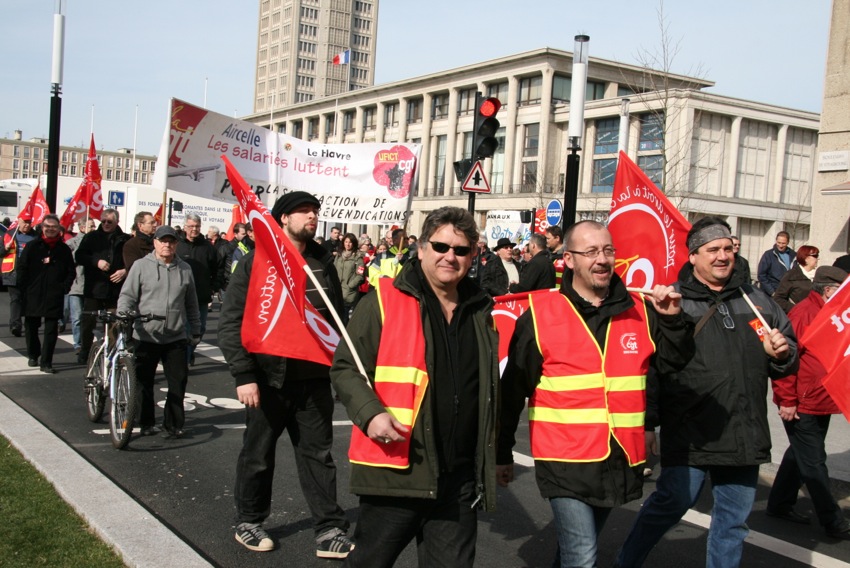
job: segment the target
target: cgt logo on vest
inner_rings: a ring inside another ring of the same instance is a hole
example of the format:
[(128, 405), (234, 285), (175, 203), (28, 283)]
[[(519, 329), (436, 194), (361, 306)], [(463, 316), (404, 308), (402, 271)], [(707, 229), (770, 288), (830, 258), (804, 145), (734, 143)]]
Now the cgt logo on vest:
[(637, 333), (624, 333), (620, 339), (620, 343), (623, 349), (623, 354), (638, 354), (638, 350)]

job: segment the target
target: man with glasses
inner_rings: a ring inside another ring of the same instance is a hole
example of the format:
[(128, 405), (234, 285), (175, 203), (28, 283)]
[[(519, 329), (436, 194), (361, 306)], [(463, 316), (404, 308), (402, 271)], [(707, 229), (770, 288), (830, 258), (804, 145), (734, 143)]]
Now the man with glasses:
[(155, 251), (134, 263), (121, 290), (117, 305), (119, 312), (135, 311), (164, 317), (146, 322), (136, 321), (134, 325), (134, 336), (138, 341), (135, 351), (137, 378), (142, 387), (141, 413), (139, 421), (143, 437), (153, 435), (161, 431), (155, 424), (154, 380), (157, 366), (161, 360), (168, 387), (164, 408), (163, 426), (165, 438), (181, 438), (184, 434), (185, 416), (183, 402), (186, 390), (188, 370), (186, 362), (187, 344), (196, 345), (200, 340), (200, 319), (194, 279), (190, 267), (176, 256), (177, 234), (173, 227), (163, 226), (155, 230), (153, 243)]
[[(783, 457), (768, 498), (766, 515), (802, 524), (809, 524), (810, 518), (793, 510), (800, 488), (805, 484), (819, 522), (829, 537), (850, 541), (850, 524), (831, 493), (825, 442), (832, 414), (840, 414), (840, 410), (823, 386), (822, 381), (828, 373), (817, 358), (801, 345), (799, 371), (772, 383), (774, 398), (790, 443)], [(813, 289), (806, 298), (796, 304), (787, 315), (798, 338), (803, 335), (825, 304), (847, 278), (847, 272), (837, 267), (823, 266), (816, 269), (813, 281)]]
[[(734, 567), (740, 564), (744, 540), (748, 533), (746, 522), (754, 501), (760, 464), (769, 462), (771, 444), (766, 402), (768, 383), (789, 374), (795, 368), (797, 347), (794, 332), (784, 312), (763, 292), (752, 287), (735, 263), (730, 227), (722, 218), (708, 216), (697, 221), (686, 236), (690, 260), (682, 267), (675, 287), (682, 295), (683, 316), (694, 325), (695, 355), (685, 368), (678, 372), (659, 371), (657, 402), (660, 425), (662, 470), (654, 492), (643, 505), (616, 561), (619, 567), (641, 566), (653, 547), (699, 498), (707, 477), (711, 477), (714, 502), (708, 539), (706, 564), (707, 568)], [(770, 326), (766, 329), (745, 299), (745, 294)], [(654, 424), (647, 422), (647, 433), (654, 445)]]
[[(178, 241), (176, 254), (191, 267), (194, 276), (200, 312), (201, 326), (201, 337), (205, 333), (209, 307), (213, 294), (221, 289), (224, 278), (224, 267), (219, 255), (213, 246), (201, 233), (201, 218), (196, 214), (186, 214), (183, 227), (185, 232), (185, 237)], [(195, 365), (195, 345), (189, 347), (188, 357), (189, 365)]]
[(539, 490), (553, 509), (559, 547), (555, 567), (596, 566), (598, 537), (612, 509), (641, 496), (646, 453), (644, 422), (646, 377), (651, 363), (660, 373), (681, 370), (693, 354), (692, 330), (681, 316), (681, 295), (670, 286), (659, 285), (646, 297), (628, 291), (614, 271), (615, 252), (610, 231), (596, 221), (582, 221), (569, 228), (564, 249), (565, 270), (560, 291), (536, 291), (529, 296), (529, 310), (518, 318), (502, 380), (502, 407), (497, 459), (497, 481), (504, 487), (515, 478), (512, 451), (519, 419), (528, 397), (531, 448)]
[[(114, 309), (126, 274), (123, 256), (123, 248), (129, 237), (119, 226), (119, 214), (117, 210), (110, 208), (102, 210), (100, 227), (86, 234), (75, 254), (76, 263), (84, 268), (84, 296), (83, 311), (92, 312), (102, 309)], [(94, 329), (96, 322), (94, 315), (83, 315), (81, 323), (81, 348), (77, 358), (78, 364), (85, 364), (92, 346)]]
[[(17, 284), (23, 293), (22, 302), (29, 367), (39, 366), (42, 372), (51, 374), (55, 373), (52, 364), (54, 351), (58, 336), (58, 323), (63, 314), (64, 304), (64, 296), (70, 289), (76, 274), (71, 249), (62, 241), (60, 221), (56, 215), (47, 214), (41, 224), (41, 234), (27, 245), (19, 260)], [(39, 330), (43, 318), (44, 324), (44, 342), (39, 341)]]
[(477, 507), (493, 510), (495, 503), (495, 430), (498, 386), (497, 339), (491, 317), (492, 301), (468, 275), (478, 234), (472, 214), (458, 207), (444, 207), (431, 212), (424, 221), (415, 258), (409, 260), (395, 279), (379, 278), (376, 292), (363, 297), (347, 328), (368, 377), (362, 375), (349, 348), (341, 341), (330, 373), (336, 389), (354, 424), (349, 453), (351, 463), (351, 491), (360, 496), (360, 514), (355, 533), (357, 547), (348, 558), (347, 566), (390, 567), (412, 539), (416, 538), (420, 566), (472, 567), (474, 561), (477, 530)]

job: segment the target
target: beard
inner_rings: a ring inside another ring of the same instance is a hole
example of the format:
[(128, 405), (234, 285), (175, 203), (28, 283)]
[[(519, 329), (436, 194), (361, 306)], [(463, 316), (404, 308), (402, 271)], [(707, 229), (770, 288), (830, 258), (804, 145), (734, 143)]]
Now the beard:
[(299, 230), (295, 232), (287, 231), (292, 239), (302, 243), (305, 243), (310, 240), (314, 238), (316, 233), (316, 229), (310, 229), (306, 225)]

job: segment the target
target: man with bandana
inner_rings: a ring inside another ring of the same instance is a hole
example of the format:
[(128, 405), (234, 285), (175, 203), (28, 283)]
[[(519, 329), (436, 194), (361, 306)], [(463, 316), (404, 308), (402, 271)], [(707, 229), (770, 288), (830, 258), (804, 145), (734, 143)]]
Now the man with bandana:
[[(767, 391), (769, 382), (794, 372), (798, 350), (792, 327), (784, 311), (763, 292), (749, 285), (747, 275), (736, 265), (730, 226), (720, 217), (705, 217), (696, 222), (688, 234), (689, 262), (684, 265), (674, 287), (681, 293), (684, 318), (694, 324), (695, 355), (684, 369), (660, 377), (657, 394), (658, 420), (660, 424), (662, 470), (654, 492), (644, 503), (615, 563), (621, 567), (641, 566), (654, 546), (699, 498), (707, 477), (710, 477), (714, 502), (707, 546), (706, 568), (734, 567), (740, 565), (744, 540), (749, 532), (746, 522), (754, 501), (760, 464), (770, 462), (770, 432), (767, 420)], [(747, 296), (769, 326), (765, 328), (747, 301)], [(647, 436), (654, 438), (653, 426), (647, 414)]]

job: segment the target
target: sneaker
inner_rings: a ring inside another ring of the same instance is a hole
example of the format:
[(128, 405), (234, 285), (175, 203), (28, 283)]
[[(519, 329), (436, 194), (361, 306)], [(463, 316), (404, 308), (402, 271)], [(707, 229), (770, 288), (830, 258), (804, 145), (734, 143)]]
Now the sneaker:
[(240, 523), (236, 528), (235, 539), (244, 546), (250, 550), (260, 552), (272, 551), (276, 546), (266, 531), (257, 523)]
[(345, 559), (355, 547), (355, 543), (347, 537), (346, 533), (340, 529), (336, 528), (321, 535), (317, 538), (317, 543), (316, 556), (322, 558), (341, 559)]

